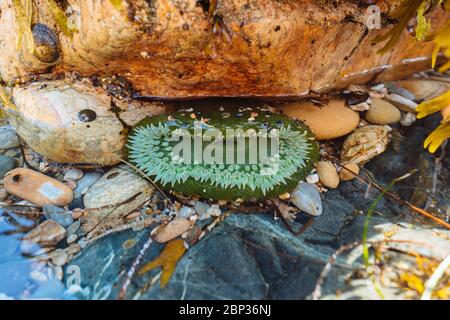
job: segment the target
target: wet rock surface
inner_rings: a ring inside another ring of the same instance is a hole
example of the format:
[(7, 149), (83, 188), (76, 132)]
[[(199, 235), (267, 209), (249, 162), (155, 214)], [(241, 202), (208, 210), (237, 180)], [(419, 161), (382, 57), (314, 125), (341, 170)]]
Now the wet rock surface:
[[(373, 188), (368, 191), (367, 185), (357, 179), (341, 182), (338, 188), (322, 194), (323, 212), (301, 236), (293, 236), (279, 219), (275, 219), (272, 213), (234, 214), (229, 216), (189, 250), (180, 261), (168, 285), (161, 290), (158, 280), (151, 284), (160, 271), (156, 269), (142, 276), (134, 276), (125, 298), (135, 299), (311, 299), (320, 274), (331, 255), (343, 245), (361, 240), (367, 211), (379, 192)], [(126, 231), (108, 236), (85, 248), (79, 256), (68, 264), (66, 268), (80, 267), (80, 290), (77, 297), (83, 299), (116, 299), (124, 280), (124, 276), (148, 238), (151, 229), (145, 229), (138, 232)], [(425, 257), (440, 259), (446, 255), (449, 247), (449, 232), (413, 213), (392, 200), (383, 198), (378, 205), (369, 226), (369, 240), (382, 239), (388, 232), (393, 239), (413, 240), (418, 239), (430, 244), (426, 247), (416, 243), (395, 248), (401, 250), (415, 250)], [(417, 157), (431, 158), (433, 157), (420, 147), (427, 130), (422, 127), (414, 127), (409, 130), (404, 146), (408, 149), (401, 154), (390, 148), (365, 167), (381, 185), (385, 185), (393, 178), (418, 166)], [(361, 290), (361, 280), (346, 281), (353, 269), (362, 267), (361, 254), (353, 252), (340, 256), (325, 279), (321, 289), (322, 297), (329, 299), (379, 299), (371, 290)], [(448, 156), (443, 162), (437, 180), (437, 192), (431, 195), (438, 207), (448, 211), (450, 204), (450, 191), (448, 187), (450, 162)], [(404, 199), (410, 200), (418, 189), (424, 186), (421, 178), (414, 175), (393, 188)], [(144, 256), (144, 262), (154, 259), (165, 246), (154, 242)], [(396, 298), (403, 296), (396, 290), (386, 287), (384, 291), (387, 297)], [(296, 230), (305, 222), (306, 216), (298, 215), (293, 225)], [(393, 257), (408, 266), (408, 259)], [(123, 244), (131, 239), (134, 244), (131, 248)]]

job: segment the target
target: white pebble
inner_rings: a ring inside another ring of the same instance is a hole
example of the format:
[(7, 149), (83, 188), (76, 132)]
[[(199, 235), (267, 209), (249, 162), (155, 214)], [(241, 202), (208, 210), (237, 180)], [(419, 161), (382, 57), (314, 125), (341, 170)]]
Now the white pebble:
[(416, 121), (416, 117), (415, 114), (408, 112), (404, 113), (402, 113), (402, 118), (401, 116), (400, 124), (403, 126), (410, 126)]
[(319, 182), (319, 178), (318, 174), (311, 174), (306, 177), (306, 182), (311, 184), (315, 184), (315, 183)]
[(291, 194), (292, 195), (291, 200), (299, 209), (308, 214), (314, 216), (320, 216), (322, 213), (322, 202), (319, 191), (315, 184), (304, 183), (300, 182)]

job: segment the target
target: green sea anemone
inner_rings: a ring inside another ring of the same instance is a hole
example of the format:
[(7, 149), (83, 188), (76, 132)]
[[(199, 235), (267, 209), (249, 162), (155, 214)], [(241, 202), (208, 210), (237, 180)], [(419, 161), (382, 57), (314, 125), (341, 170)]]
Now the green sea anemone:
[(163, 187), (189, 196), (196, 195), (219, 200), (256, 199), (272, 197), (293, 190), (299, 181), (309, 173), (318, 157), (318, 147), (310, 130), (302, 123), (262, 108), (243, 108), (222, 110), (182, 110), (170, 115), (146, 118), (135, 126), (130, 134), (127, 148), (130, 161), (146, 174), (154, 177), (155, 181)]

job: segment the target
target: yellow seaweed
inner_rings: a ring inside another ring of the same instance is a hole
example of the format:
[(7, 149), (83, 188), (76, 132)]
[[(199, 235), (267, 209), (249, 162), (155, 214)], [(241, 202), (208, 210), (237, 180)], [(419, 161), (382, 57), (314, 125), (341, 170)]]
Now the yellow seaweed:
[(31, 29), (32, 19), (32, 0), (13, 0), (13, 2), (15, 9), (17, 23), (18, 27), (17, 48), (18, 52), (22, 48), (26, 48), (30, 53), (34, 53), (34, 41)]
[(69, 37), (72, 37), (75, 30), (68, 27), (68, 23), (66, 14), (65, 13), (58, 5), (55, 0), (44, 0), (52, 15), (54, 19), (58, 25), (63, 34)]
[(400, 7), (394, 15), (394, 18), (398, 17), (400, 18), (399, 22), (392, 27), (387, 33), (381, 36), (376, 37), (373, 41), (374, 44), (386, 41), (387, 39), (387, 43), (377, 53), (383, 54), (392, 49), (399, 40), (403, 32), (407, 26), (409, 21), (419, 9), (424, 1), (425, 0), (411, 0), (409, 1), (404, 1)]
[(111, 4), (117, 9), (121, 9), (122, 5), (122, 0), (110, 0)]
[[(416, 109), (417, 113), (417, 118), (420, 119), (431, 114), (442, 110), (450, 105), (450, 91), (448, 91), (440, 96), (431, 100), (423, 102)], [(448, 119), (444, 119), (443, 123), (428, 136), (424, 142), (424, 148), (427, 148), (433, 154), (438, 148), (446, 139), (450, 138), (450, 118), (446, 118)]]
[(184, 241), (180, 239), (176, 239), (169, 242), (165, 247), (159, 256), (149, 263), (144, 266), (137, 274), (142, 275), (158, 267), (162, 267), (162, 273), (160, 283), (160, 287), (163, 288), (167, 285), (175, 269), (178, 262), (184, 254), (186, 250), (184, 245)]
[(450, 137), (450, 120), (448, 120), (444, 122), (427, 137), (424, 143), (424, 148), (428, 148), (428, 150), (432, 153), (434, 153), (441, 144)]

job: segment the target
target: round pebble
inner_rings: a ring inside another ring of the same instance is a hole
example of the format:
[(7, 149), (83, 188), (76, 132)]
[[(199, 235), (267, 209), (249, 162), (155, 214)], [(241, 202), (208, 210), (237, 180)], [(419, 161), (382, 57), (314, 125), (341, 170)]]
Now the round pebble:
[(4, 150), (9, 149), (16, 148), (19, 146), (19, 142), (15, 131), (13, 127), (9, 125), (4, 125), (6, 126), (0, 126), (0, 150)]
[(339, 177), (336, 169), (334, 165), (329, 161), (319, 161), (317, 164), (317, 171), (319, 178), (320, 181), (325, 187), (333, 189), (337, 188), (339, 184)]
[(377, 124), (381, 125), (395, 123), (401, 120), (401, 114), (399, 110), (395, 106), (388, 102), (381, 99), (375, 99), (374, 98), (369, 110), (366, 113), (366, 120), (373, 124)]
[(304, 121), (309, 127), (315, 135), (318, 140), (330, 139), (343, 136), (353, 131), (358, 125), (360, 119), (358, 113), (346, 106), (344, 100), (330, 100), (328, 104), (320, 107), (315, 105), (311, 102), (294, 103), (290, 103), (283, 106), (282, 111), (287, 116)]
[[(349, 181), (355, 178), (356, 176), (354, 175), (358, 175), (360, 170), (358, 165), (354, 163), (348, 163), (344, 165), (343, 166), (340, 171), (339, 174), (340, 179), (344, 181)], [(356, 173), (354, 174), (352, 173), (352, 172)]]
[(83, 176), (83, 171), (79, 169), (75, 168), (71, 168), (66, 171), (65, 171), (64, 175), (63, 180), (68, 182), (71, 181), (76, 181), (82, 178)]

